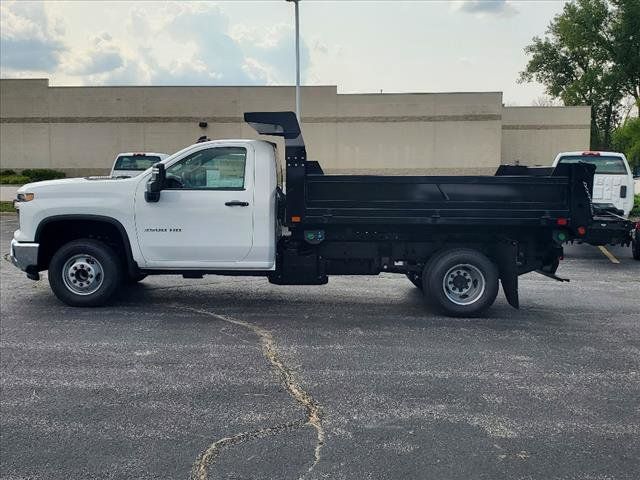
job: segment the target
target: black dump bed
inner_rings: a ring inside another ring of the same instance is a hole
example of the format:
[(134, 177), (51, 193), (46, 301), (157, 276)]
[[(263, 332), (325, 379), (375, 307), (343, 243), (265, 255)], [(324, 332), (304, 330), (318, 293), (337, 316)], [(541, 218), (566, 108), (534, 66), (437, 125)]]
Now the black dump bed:
[(569, 176), (557, 175), (543, 177), (531, 176), (359, 176), (310, 174), (305, 176), (304, 201), (299, 211), (305, 223), (318, 224), (337, 223), (398, 224), (495, 225), (523, 225), (532, 226), (554, 223), (560, 218), (568, 218), (584, 226), (589, 220), (587, 211), (576, 211), (579, 202), (589, 205), (582, 183), (583, 178), (574, 178), (581, 172), (564, 172)]
[(592, 188), (594, 167), (587, 164), (575, 164), (561, 165), (554, 169), (517, 166), (501, 166), (494, 176), (391, 176), (325, 175), (317, 162), (307, 160), (306, 150), (299, 125), (294, 112), (245, 112), (245, 118), (260, 134), (284, 136), (286, 151), (286, 206), (283, 221), (291, 227), (325, 227), (331, 225), (460, 225), (551, 226), (566, 221), (570, 230), (590, 225), (592, 218), (590, 192)]

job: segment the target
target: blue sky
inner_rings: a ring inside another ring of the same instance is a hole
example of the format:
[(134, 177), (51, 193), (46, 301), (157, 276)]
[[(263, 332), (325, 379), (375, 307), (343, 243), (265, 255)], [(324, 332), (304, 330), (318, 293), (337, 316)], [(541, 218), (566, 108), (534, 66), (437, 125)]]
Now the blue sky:
[[(52, 85), (285, 85), (294, 83), (294, 64), (293, 5), (282, 0), (197, 2), (115, 1), (53, 1), (39, 2), (3, 0), (1, 4), (0, 74), (3, 78), (30, 77), (49, 77)], [(527, 105), (543, 94), (542, 85), (516, 83), (518, 73), (526, 63), (524, 48), (534, 35), (543, 35), (551, 18), (562, 10), (563, 1), (519, 1), (497, 0), (443, 1), (300, 1), (301, 16), (303, 83), (310, 85), (337, 85), (339, 92), (396, 92), (503, 91), (505, 104)]]

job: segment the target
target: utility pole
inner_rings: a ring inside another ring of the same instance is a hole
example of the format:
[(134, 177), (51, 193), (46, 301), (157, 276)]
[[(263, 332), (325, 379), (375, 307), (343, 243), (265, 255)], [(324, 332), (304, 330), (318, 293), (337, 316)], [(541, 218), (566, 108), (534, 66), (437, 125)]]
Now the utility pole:
[(299, 0), (286, 0), (289, 2), (293, 2), (295, 6), (295, 44), (296, 66), (296, 114), (299, 124), (301, 121), (301, 110), (300, 87), (300, 46), (299, 17)]

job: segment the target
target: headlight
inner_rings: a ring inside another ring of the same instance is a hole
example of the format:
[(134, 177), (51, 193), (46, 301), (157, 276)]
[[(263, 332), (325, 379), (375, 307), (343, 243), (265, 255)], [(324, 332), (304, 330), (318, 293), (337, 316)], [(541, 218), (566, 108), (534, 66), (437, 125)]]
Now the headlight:
[(18, 194), (17, 195), (17, 202), (28, 202), (34, 200), (36, 194), (32, 193), (20, 193)]

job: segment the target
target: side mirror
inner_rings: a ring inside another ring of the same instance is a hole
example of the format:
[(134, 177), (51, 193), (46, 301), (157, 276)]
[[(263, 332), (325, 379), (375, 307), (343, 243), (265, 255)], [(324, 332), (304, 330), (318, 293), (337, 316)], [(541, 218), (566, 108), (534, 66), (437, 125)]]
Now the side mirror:
[(163, 188), (165, 184), (166, 174), (165, 165), (161, 163), (157, 163), (153, 165), (151, 178), (147, 183), (145, 194), (145, 200), (148, 202), (158, 202), (160, 197), (160, 193)]

